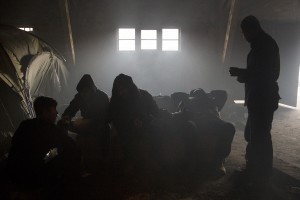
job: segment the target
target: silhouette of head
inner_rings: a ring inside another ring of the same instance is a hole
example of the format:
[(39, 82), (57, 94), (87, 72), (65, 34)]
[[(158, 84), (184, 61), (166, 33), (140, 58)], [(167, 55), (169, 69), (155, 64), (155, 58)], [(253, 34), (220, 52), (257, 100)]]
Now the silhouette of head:
[(80, 80), (76, 88), (76, 89), (81, 97), (85, 100), (89, 99), (94, 92), (96, 91), (96, 87), (91, 76), (89, 74), (85, 74)]
[(251, 43), (262, 30), (261, 25), (260, 27), (260, 22), (258, 20), (255, 16), (249, 15), (243, 19), (241, 23), (241, 27), (244, 37), (247, 41)]
[(34, 108), (36, 115), (37, 118), (41, 118), (46, 120), (54, 124), (58, 113), (56, 109), (57, 104), (56, 100), (52, 99), (53, 98), (42, 96), (40, 96), (36, 98), (34, 102)]
[(131, 77), (127, 75), (123, 74), (119, 74), (115, 79), (113, 84), (112, 95), (113, 96), (119, 97), (123, 99), (126, 99), (131, 97), (135, 97), (138, 93), (138, 89), (136, 85), (134, 83)]

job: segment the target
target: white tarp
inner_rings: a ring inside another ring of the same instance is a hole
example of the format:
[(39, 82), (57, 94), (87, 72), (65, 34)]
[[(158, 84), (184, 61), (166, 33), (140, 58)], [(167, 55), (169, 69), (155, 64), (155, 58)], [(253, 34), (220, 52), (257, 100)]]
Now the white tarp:
[[(2, 107), (7, 108), (12, 107), (6, 112), (1, 112), (0, 117), (5, 119), (9, 117), (11, 119), (18, 118), (18, 116), (34, 117), (34, 113), (32, 107), (32, 99), (40, 95), (45, 95), (55, 98), (62, 95), (59, 95), (66, 86), (68, 73), (64, 59), (58, 54), (56, 50), (34, 35), (14, 27), (4, 25), (0, 25), (0, 85), (1, 93), (0, 98)], [(6, 122), (2, 121), (0, 124), (0, 133), (2, 130)], [(11, 111), (15, 107), (21, 107), (21, 110)], [(18, 94), (14, 96), (11, 92)], [(19, 115), (15, 117), (11, 115)]]
[(29, 93), (32, 98), (35, 98), (42, 95), (50, 96), (57, 99), (61, 95), (62, 89), (66, 87), (68, 75), (67, 69), (63, 61), (55, 55), (49, 52), (44, 52), (38, 54), (32, 58), (27, 69), (26, 76), (27, 83), (28, 85)]

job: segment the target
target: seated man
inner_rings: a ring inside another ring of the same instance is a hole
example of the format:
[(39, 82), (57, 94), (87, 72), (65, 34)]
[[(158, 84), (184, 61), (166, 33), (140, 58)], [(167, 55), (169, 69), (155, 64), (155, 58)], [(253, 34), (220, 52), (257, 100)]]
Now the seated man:
[(79, 177), (80, 154), (73, 140), (58, 129), (54, 124), (56, 119), (57, 113), (56, 107), (57, 103), (54, 99), (47, 97), (39, 96), (34, 102), (34, 109), (36, 113), (36, 118), (23, 121), (18, 128), (13, 136), (10, 150), (8, 158), (8, 170), (9, 176), (14, 184), (21, 187), (36, 187), (50, 185), (68, 179)]
[[(83, 161), (84, 167), (89, 168), (97, 168), (95, 165), (98, 161), (101, 162), (101, 156), (106, 153), (108, 142), (109, 126), (107, 117), (109, 102), (109, 98), (105, 92), (98, 90), (89, 74), (85, 74), (81, 79), (78, 84), (76, 88), (78, 92), (68, 106), (62, 115), (62, 122), (70, 124), (70, 130), (78, 134), (77, 140), (82, 151), (83, 157)], [(71, 122), (72, 119), (79, 110), (82, 117)]]
[(71, 125), (74, 132), (84, 132), (84, 134), (100, 134), (99, 132), (103, 131), (107, 131), (108, 126), (107, 119), (107, 114), (109, 103), (109, 99), (106, 93), (97, 89), (90, 75), (86, 74), (81, 78), (76, 88), (78, 92), (65, 110), (62, 116), (63, 119), (69, 121), (75, 116), (78, 111), (80, 111), (82, 118), (75, 120)]
[(120, 139), (121, 150), (125, 157), (125, 163), (128, 164), (129, 163), (136, 166), (136, 164), (141, 164), (140, 160), (143, 156), (141, 152), (146, 148), (140, 146), (148, 135), (151, 121), (156, 117), (160, 115), (159, 109), (152, 96), (146, 91), (138, 88), (134, 83), (131, 77), (127, 75), (121, 74), (115, 78), (113, 85), (112, 92), (112, 96), (110, 102), (109, 114), (110, 118), (113, 128), (116, 132), (118, 137), (114, 137)]
[(131, 77), (123, 74), (119, 74), (115, 79), (113, 85), (112, 92), (112, 96), (110, 102), (110, 108), (109, 112), (113, 125), (120, 131), (126, 129), (130, 129), (139, 127), (145, 125), (151, 121), (153, 117), (158, 116), (160, 113), (159, 109), (151, 94), (144, 90), (138, 88), (134, 83)]

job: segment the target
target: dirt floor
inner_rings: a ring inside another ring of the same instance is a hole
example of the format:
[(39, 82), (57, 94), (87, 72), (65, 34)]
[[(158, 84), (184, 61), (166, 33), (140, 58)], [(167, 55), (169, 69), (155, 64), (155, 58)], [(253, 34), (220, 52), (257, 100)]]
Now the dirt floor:
[[(88, 176), (78, 182), (70, 184), (66, 186), (58, 186), (47, 191), (30, 191), (32, 192), (17, 191), (10, 187), (3, 186), (2, 196), (0, 195), (0, 199), (43, 199), (47, 196), (51, 199), (123, 199), (133, 200), (137, 199), (148, 200), (227, 200), (300, 200), (300, 122), (300, 111), (280, 107), (274, 117), (272, 136), (273, 134), (274, 158), (274, 171), (270, 181), (259, 188), (247, 182), (245, 178), (240, 174), (240, 170), (245, 164), (244, 158), (246, 142), (243, 137), (243, 127), (244, 121), (235, 121), (237, 129), (235, 137), (232, 146), (232, 151), (226, 163), (227, 174), (219, 179), (211, 176), (203, 169), (199, 169), (199, 174), (181, 174), (179, 171), (177, 177), (165, 175), (159, 176), (144, 175), (137, 178), (132, 178), (133, 176), (121, 176), (117, 173), (118, 169), (114, 170), (108, 169), (110, 165), (103, 164), (99, 173)], [(41, 198), (41, 192), (43, 197)]]

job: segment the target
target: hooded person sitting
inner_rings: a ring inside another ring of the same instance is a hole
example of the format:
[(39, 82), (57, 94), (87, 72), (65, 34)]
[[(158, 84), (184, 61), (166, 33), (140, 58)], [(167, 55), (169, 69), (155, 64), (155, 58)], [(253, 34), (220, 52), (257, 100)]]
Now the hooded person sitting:
[(140, 144), (146, 141), (149, 142), (149, 137), (151, 130), (151, 123), (155, 117), (159, 116), (160, 112), (158, 107), (152, 96), (146, 91), (138, 88), (134, 83), (131, 77), (124, 74), (119, 74), (115, 79), (113, 85), (112, 92), (112, 96), (110, 100), (109, 115), (112, 126), (115, 131), (116, 135), (115, 139), (118, 138), (125, 161), (125, 165), (129, 163), (135, 166), (141, 164), (140, 159), (144, 157), (142, 152), (146, 147)]
[(112, 123), (117, 130), (121, 132), (143, 127), (150, 123), (153, 118), (159, 116), (160, 112), (158, 107), (151, 94), (144, 90), (138, 88), (134, 83), (131, 77), (124, 74), (119, 74), (115, 79), (113, 85), (112, 92), (112, 96), (110, 102), (109, 114)]
[[(78, 92), (65, 110), (62, 116), (62, 122), (69, 124), (69, 129), (74, 132), (78, 134), (77, 141), (82, 151), (83, 157), (83, 161), (85, 165), (94, 166), (93, 162), (97, 160), (100, 161), (102, 156), (108, 152), (106, 152), (107, 148), (109, 135), (108, 113), (109, 101), (107, 94), (100, 90), (96, 87), (92, 78), (89, 74), (85, 74), (80, 80), (76, 88)], [(79, 110), (82, 118), (72, 119)]]
[(75, 115), (80, 110), (82, 118), (73, 121), (71, 128), (77, 133), (83, 132), (83, 134), (97, 134), (101, 131), (107, 130), (108, 126), (107, 119), (107, 115), (109, 103), (109, 99), (106, 93), (100, 90), (95, 86), (94, 82), (89, 74), (85, 74), (81, 79), (78, 84), (76, 88), (78, 92), (65, 110), (63, 114), (62, 113), (62, 118), (70, 121)]

